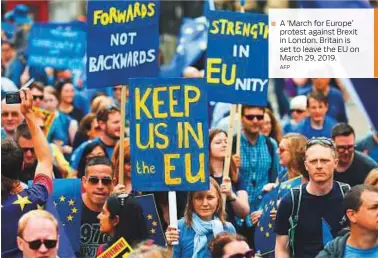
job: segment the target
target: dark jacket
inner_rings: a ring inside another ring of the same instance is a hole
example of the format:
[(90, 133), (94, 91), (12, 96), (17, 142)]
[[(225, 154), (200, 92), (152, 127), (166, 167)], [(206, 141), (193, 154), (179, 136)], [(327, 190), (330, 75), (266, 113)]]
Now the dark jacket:
[(350, 233), (348, 233), (343, 236), (338, 237), (333, 240), (327, 244), (324, 248), (316, 257), (317, 258), (341, 258), (344, 256), (344, 252), (347, 240), (350, 235)]

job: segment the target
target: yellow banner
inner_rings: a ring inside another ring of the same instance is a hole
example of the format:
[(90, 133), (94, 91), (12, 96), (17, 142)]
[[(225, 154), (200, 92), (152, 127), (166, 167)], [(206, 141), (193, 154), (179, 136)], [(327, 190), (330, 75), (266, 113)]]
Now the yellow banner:
[(115, 258), (122, 253), (122, 258), (127, 258), (132, 251), (133, 251), (131, 247), (123, 237), (122, 237), (106, 250), (101, 254), (96, 258)]

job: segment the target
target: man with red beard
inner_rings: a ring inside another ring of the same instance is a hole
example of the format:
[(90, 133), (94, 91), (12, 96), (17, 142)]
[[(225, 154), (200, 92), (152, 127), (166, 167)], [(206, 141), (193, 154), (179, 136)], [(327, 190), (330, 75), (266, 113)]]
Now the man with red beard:
[(100, 213), (106, 200), (112, 192), (115, 182), (113, 165), (110, 160), (105, 157), (95, 157), (88, 162), (85, 171), (85, 175), (82, 179), (83, 185), (85, 191), (82, 195), (82, 199), (83, 207), (82, 205), (81, 229), (81, 242), (80, 255), (77, 257), (96, 257), (97, 248), (101, 244), (108, 242), (108, 237), (99, 231), (99, 221), (97, 217)]
[(100, 110), (99, 110), (96, 116), (101, 132), (100, 137), (85, 142), (80, 145), (74, 152), (71, 157), (71, 161), (70, 163), (73, 170), (73, 175), (77, 175), (78, 170), (80, 161), (82, 157), (84, 151), (88, 144), (93, 141), (95, 142), (102, 143), (105, 147), (106, 152), (106, 156), (110, 159), (112, 156), (114, 148), (119, 139), (120, 135), (121, 121), (120, 109), (116, 106), (109, 106), (105, 108)]
[(294, 131), (299, 133), (305, 136), (309, 139), (316, 137), (325, 137), (330, 138), (331, 136), (332, 127), (337, 123), (335, 120), (330, 117), (326, 116), (328, 109), (328, 101), (326, 97), (321, 93), (315, 92), (311, 92), (307, 98), (307, 108), (309, 116), (301, 121), (297, 125), (294, 129)]

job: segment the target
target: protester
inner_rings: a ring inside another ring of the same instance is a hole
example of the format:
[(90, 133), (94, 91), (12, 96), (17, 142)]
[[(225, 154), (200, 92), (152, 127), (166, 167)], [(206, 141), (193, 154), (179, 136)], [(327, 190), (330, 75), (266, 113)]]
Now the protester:
[(368, 155), (377, 162), (378, 162), (378, 131), (376, 131), (362, 139), (357, 143), (356, 149), (359, 151), (363, 152), (363, 153)]
[(38, 82), (33, 82), (29, 87), (33, 97), (33, 106), (39, 108), (40, 108), (43, 106), (44, 94), (44, 86), (42, 83)]
[(286, 134), (294, 131), (295, 126), (302, 120), (307, 117), (308, 113), (307, 112), (307, 97), (305, 96), (295, 96), (290, 102), (290, 112), (291, 116), (290, 120), (284, 123), (283, 126), (283, 133)]
[(82, 179), (84, 190), (85, 191), (82, 195), (81, 239), (81, 246), (80, 257), (96, 257), (97, 248), (102, 244), (108, 242), (108, 237), (105, 233), (100, 233), (98, 216), (102, 210), (106, 201), (113, 189), (115, 181), (113, 177), (114, 172), (113, 170), (113, 166), (110, 160), (105, 157), (95, 157), (89, 161), (86, 167), (85, 174)]
[(80, 123), (79, 128), (79, 129), (75, 135), (73, 143), (73, 149), (75, 150), (84, 142), (99, 137), (101, 134), (101, 129), (98, 124), (96, 117), (96, 114), (92, 113), (90, 113), (83, 117), (83, 118)]
[(350, 232), (331, 241), (317, 256), (317, 258), (340, 257), (350, 257), (373, 258), (378, 257), (378, 224), (377, 220), (378, 214), (378, 187), (369, 185), (355, 185), (346, 195), (344, 199), (344, 211), (350, 228)]
[(59, 110), (64, 113), (68, 115), (79, 123), (84, 116), (84, 115), (81, 110), (80, 110), (72, 104), (75, 96), (75, 90), (73, 85), (71, 81), (69, 80), (61, 80), (56, 84), (56, 89), (58, 93), (59, 99)]
[(20, 183), (19, 178), (22, 172), (24, 151), (14, 140), (10, 139), (2, 140), (1, 154), (2, 158), (1, 163), (1, 206), (2, 204), (1, 214), (3, 221), (1, 228), (2, 237), (1, 243), (2, 257), (13, 256), (18, 249), (16, 240), (17, 232), (17, 224), (22, 215), (31, 210), (37, 209), (37, 205), (41, 206), (45, 204), (52, 191), (53, 184), (52, 181), (52, 173), (53, 159), (49, 149), (48, 143), (41, 129), (36, 123), (36, 117), (32, 109), (32, 96), (30, 90), (24, 89), (20, 91), (21, 101), (21, 111), (27, 123), (30, 132), (35, 154), (37, 161), (37, 165), (35, 170), (33, 183), (30, 188), (26, 188), (26, 186)]
[[(305, 154), (305, 165), (309, 178), (309, 182), (291, 190), (290, 194), (286, 195), (279, 204), (275, 226), (276, 238), (276, 242), (275, 253), (276, 257), (315, 257), (323, 248), (327, 241), (332, 239), (342, 227), (340, 223), (343, 216), (342, 200), (345, 192), (349, 190), (349, 186), (338, 182), (333, 181), (333, 172), (337, 165), (337, 156), (336, 149), (333, 142), (329, 139), (325, 138), (314, 138), (306, 143)], [(326, 234), (327, 238), (323, 235)]]
[(267, 108), (265, 108), (264, 119), (261, 130), (261, 133), (274, 139), (278, 143), (280, 142), (282, 138), (282, 134), (280, 122), (277, 119), (271, 110)]
[(221, 233), (214, 238), (209, 244), (211, 252), (212, 258), (254, 258), (255, 251), (250, 248), (246, 240), (243, 236), (235, 234), (227, 233)]
[(326, 116), (328, 108), (328, 100), (322, 93), (312, 92), (307, 96), (307, 108), (309, 116), (298, 123), (294, 130), (294, 131), (304, 135), (309, 139), (316, 137), (331, 137), (331, 133), (332, 127), (337, 123), (333, 118)]
[(95, 97), (94, 97), (92, 101), (91, 106), (90, 112), (93, 113), (97, 114), (97, 112), (110, 106), (114, 105), (112, 99), (109, 97), (105, 95), (99, 95)]
[(242, 218), (246, 217), (249, 213), (248, 195), (243, 182), (238, 173), (238, 166), (240, 166), (240, 159), (236, 154), (232, 158), (230, 173), (230, 178), (223, 178), (223, 174), (224, 162), (226, 154), (227, 144), (227, 134), (225, 131), (218, 129), (212, 129), (209, 134), (209, 139), (210, 153), (209, 157), (210, 171), (210, 175), (216, 180), (222, 191), (222, 193), (226, 195), (226, 213), (229, 222), (236, 226), (235, 216)]
[(178, 244), (173, 246), (173, 257), (177, 258), (196, 257), (211, 257), (210, 251), (208, 245), (212, 238), (223, 231), (235, 233), (235, 229), (231, 223), (227, 222), (226, 223), (220, 187), (214, 179), (210, 179), (210, 190), (206, 191), (189, 192), (187, 204), (184, 218), (180, 219), (178, 222), (178, 228), (169, 226), (166, 232), (167, 245), (172, 245), (173, 242), (178, 241)]
[(50, 112), (54, 114), (54, 120), (47, 136), (48, 141), (56, 144), (61, 150), (65, 156), (65, 158), (69, 160), (72, 153), (72, 145), (74, 137), (77, 131), (77, 121), (73, 119), (65, 113), (59, 111), (59, 99), (57, 91), (51, 86), (47, 86), (44, 90), (44, 108)]
[(98, 124), (101, 130), (101, 133), (99, 137), (92, 140), (87, 141), (82, 144), (76, 149), (71, 158), (71, 166), (74, 170), (78, 171), (78, 166), (82, 156), (84, 150), (89, 143), (93, 141), (95, 142), (102, 143), (105, 147), (107, 157), (112, 157), (113, 151), (116, 144), (120, 136), (121, 121), (120, 112), (119, 108), (115, 106), (110, 106), (106, 108), (99, 111), (96, 116)]
[(93, 141), (86, 145), (82, 155), (79, 163), (79, 167), (77, 175), (76, 174), (77, 178), (82, 178), (85, 174), (85, 170), (87, 165), (89, 161), (95, 157), (105, 157), (110, 158), (106, 156), (105, 146), (102, 143)]
[(59, 232), (58, 223), (54, 216), (48, 212), (43, 210), (32, 210), (25, 214), (21, 217), (18, 224), (18, 228), (17, 241), (18, 247), (22, 252), (24, 258), (33, 258), (37, 257), (54, 258), (58, 257), (57, 255), (59, 244)]
[(143, 214), (142, 208), (133, 197), (125, 193), (120, 194), (111, 195), (107, 200), (103, 207), (101, 212), (98, 216), (100, 223), (100, 232), (105, 233), (111, 236), (111, 240), (105, 244), (100, 246), (97, 252), (97, 256), (104, 252), (121, 238), (123, 237), (130, 246), (132, 247), (147, 239), (148, 237), (148, 230), (146, 220)]
[[(241, 165), (239, 171), (240, 177), (246, 184), (251, 215), (245, 219), (245, 228), (253, 230), (252, 225), (257, 223), (259, 217), (261, 216), (262, 212), (258, 210), (261, 202), (261, 198), (263, 187), (266, 184), (275, 182), (276, 180), (279, 169), (278, 157), (275, 151), (277, 148), (277, 143), (271, 138), (260, 134), (261, 127), (263, 122), (265, 109), (261, 107), (251, 106), (242, 106), (242, 127), (243, 127), (241, 135), (240, 152)], [(253, 239), (252, 241), (253, 232), (244, 232), (243, 235), (247, 237), (249, 245), (253, 247)], [(236, 152), (236, 137), (234, 137), (233, 144), (233, 152)]]
[(332, 130), (332, 138), (335, 142), (339, 160), (338, 165), (335, 171), (335, 180), (346, 183), (352, 186), (363, 183), (365, 179), (368, 174), (373, 168), (378, 167), (376, 162), (366, 155), (360, 152), (355, 150), (355, 133), (353, 128), (349, 125), (345, 123), (338, 123)]
[(119, 182), (119, 173), (120, 169), (119, 165), (120, 149), (120, 142), (117, 143), (114, 149), (113, 155), (111, 160), (115, 169), (116, 175), (114, 176), (118, 179), (117, 180), (118, 185), (115, 187), (115, 191), (121, 191), (130, 194), (138, 195), (137, 194), (134, 190), (134, 193), (132, 189), (131, 170), (131, 164), (130, 147), (130, 143), (129, 139), (124, 139), (124, 161), (123, 178), (124, 176), (123, 182)]
[(1, 103), (1, 126), (2, 124), (1, 133), (1, 139), (4, 139), (8, 137), (13, 139), (16, 128), (21, 124), (24, 119), (20, 109), (20, 104), (6, 104), (4, 99)]
[(306, 95), (311, 91), (320, 93), (324, 95), (327, 99), (328, 104), (328, 108), (327, 115), (339, 122), (348, 122), (343, 95), (337, 88), (330, 86), (330, 78), (313, 78), (312, 80), (313, 84), (312, 88), (302, 94)]
[(369, 185), (374, 185), (378, 187), (378, 168), (375, 168), (371, 170), (366, 178), (364, 182), (364, 184)]

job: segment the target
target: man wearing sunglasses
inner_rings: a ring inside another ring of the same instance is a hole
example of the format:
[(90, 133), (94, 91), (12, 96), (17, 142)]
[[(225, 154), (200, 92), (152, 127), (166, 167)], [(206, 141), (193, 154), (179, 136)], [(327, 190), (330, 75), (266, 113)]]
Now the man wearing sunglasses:
[(81, 248), (80, 257), (96, 257), (97, 248), (102, 244), (106, 243), (109, 240), (107, 235), (100, 233), (100, 230), (98, 216), (102, 210), (104, 203), (111, 193), (115, 184), (115, 180), (113, 170), (113, 165), (110, 160), (105, 157), (95, 157), (88, 162), (85, 171), (85, 176), (83, 176), (82, 180), (85, 191), (82, 196), (83, 206), (81, 224)]
[(334, 119), (326, 115), (328, 108), (328, 101), (326, 97), (321, 93), (315, 92), (311, 92), (307, 97), (307, 108), (309, 116), (297, 124), (298, 125), (294, 128), (294, 132), (297, 132), (305, 136), (309, 139), (316, 137), (324, 137), (331, 138), (331, 133), (332, 127), (337, 123)]
[(308, 97), (300, 95), (302, 96), (297, 96), (293, 98), (290, 102), (290, 121), (287, 121), (283, 126), (283, 130), (284, 134), (286, 134), (294, 131), (294, 127), (301, 121), (305, 118), (307, 117), (307, 98)]
[(42, 84), (38, 82), (33, 82), (29, 87), (33, 97), (33, 106), (38, 107), (36, 108), (41, 108), (43, 104), (44, 96), (44, 88), (43, 84)]
[(79, 164), (84, 151), (89, 143), (93, 141), (95, 142), (102, 143), (105, 147), (107, 157), (112, 157), (113, 152), (114, 148), (120, 137), (121, 121), (120, 109), (116, 106), (112, 105), (99, 110), (96, 116), (98, 124), (100, 128), (100, 136), (92, 140), (87, 141), (81, 144), (74, 152), (71, 157), (71, 161), (70, 163), (73, 170), (74, 175), (76, 175), (79, 168)]
[(18, 225), (18, 230), (17, 243), (19, 248), (22, 252), (24, 258), (56, 258), (59, 244), (59, 240), (58, 223), (54, 216), (48, 212), (43, 210), (33, 210), (23, 215), (20, 219)]
[(339, 162), (337, 168), (336, 168), (334, 177), (336, 181), (347, 183), (352, 186), (363, 183), (369, 172), (374, 168), (378, 166), (376, 162), (368, 156), (356, 150), (355, 149), (355, 133), (353, 128), (349, 124), (345, 123), (338, 123), (332, 130), (332, 138), (336, 144), (336, 149), (338, 154)]
[(20, 108), (20, 104), (6, 104), (4, 99), (1, 103), (1, 126), (2, 124), (1, 133), (1, 139), (4, 139), (8, 137), (13, 139), (16, 128), (23, 122), (24, 118), (21, 112)]
[(351, 188), (348, 185), (337, 182), (333, 180), (333, 175), (338, 162), (336, 150), (333, 142), (327, 138), (322, 137), (320, 138), (314, 138), (308, 141), (305, 148), (305, 166), (309, 178), (309, 182), (291, 190), (281, 201), (278, 208), (275, 226), (276, 238), (276, 242), (275, 253), (276, 257), (285, 258), (291, 257), (312, 258), (316, 256), (324, 247), (342, 228), (341, 222), (344, 214), (342, 203), (344, 194)]

